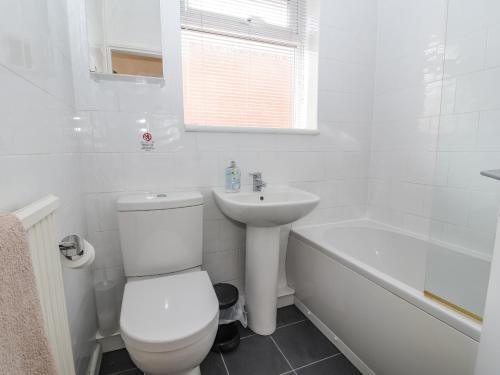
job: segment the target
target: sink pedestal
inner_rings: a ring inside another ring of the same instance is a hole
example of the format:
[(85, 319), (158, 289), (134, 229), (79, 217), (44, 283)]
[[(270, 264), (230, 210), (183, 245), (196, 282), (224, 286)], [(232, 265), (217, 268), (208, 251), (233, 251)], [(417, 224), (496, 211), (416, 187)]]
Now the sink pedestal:
[(280, 227), (258, 227), (247, 225), (246, 240), (246, 260), (245, 285), (246, 305), (248, 312), (248, 323), (250, 328), (256, 333), (262, 335), (270, 335), (275, 331), (276, 327), (277, 300), (278, 290), (279, 255), (280, 251)]

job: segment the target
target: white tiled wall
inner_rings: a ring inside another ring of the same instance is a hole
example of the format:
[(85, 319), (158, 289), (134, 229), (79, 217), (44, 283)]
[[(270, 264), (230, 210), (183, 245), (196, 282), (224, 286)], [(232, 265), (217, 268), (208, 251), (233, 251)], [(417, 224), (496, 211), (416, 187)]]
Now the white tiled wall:
[(443, 69), (446, 22), (446, 0), (429, 0), (402, 3), (395, 0), (378, 0), (378, 28), (376, 68), (370, 166), (370, 175), (368, 199), (368, 214), (371, 218), (418, 232), (427, 232), (431, 206), (431, 188), (434, 178), (434, 169), (438, 135)]
[[(180, 41), (178, 14), (170, 13), (165, 34), (167, 71), (164, 87), (120, 82), (94, 81), (88, 77), (84, 43), (84, 31), (72, 27), (75, 69), (77, 106), (81, 111), (83, 140), (82, 173), (89, 235), (97, 250), (96, 267), (106, 269), (117, 275), (123, 275), (115, 208), (115, 201), (120, 194), (133, 191), (201, 190), (205, 198), (203, 267), (209, 272), (213, 282), (230, 281), (241, 285), (243, 277), (245, 228), (222, 215), (212, 200), (211, 187), (223, 185), (223, 170), (231, 160), (236, 160), (242, 169), (244, 184), (249, 184), (248, 172), (260, 170), (267, 182), (274, 184), (290, 184), (316, 193), (322, 197), (320, 207), (303, 222), (346, 219), (363, 216), (365, 212), (372, 108), (371, 104), (375, 58), (376, 4), (375, 0), (335, 1), (322, 1), (319, 71), (319, 126), (321, 134), (317, 136), (299, 135), (209, 133), (190, 133), (183, 130), (182, 108)], [(140, 150), (140, 141), (144, 127), (153, 133), (156, 149), (149, 153)], [(72, 14), (76, 24), (81, 18), (82, 6), (73, 5)]]
[(479, 176), (480, 170), (500, 168), (500, 135), (498, 121), (500, 117), (500, 64), (498, 60), (499, 2), (492, 0), (449, 0), (448, 9), (446, 0), (429, 0), (402, 3), (395, 0), (379, 0), (378, 35), (368, 205), (368, 214), (373, 218), (486, 254), (492, 253), (497, 211), (500, 201), (500, 187), (496, 183)]
[[(48, 194), (55, 194), (61, 198), (61, 206), (58, 212), (58, 238), (71, 233), (86, 234), (86, 229), (81, 187), (82, 176), (80, 165), (78, 124), (75, 120), (73, 92), (65, 0), (36, 0), (30, 1), (6, 0), (0, 2), (0, 173), (0, 211), (12, 211)], [(68, 270), (64, 269), (64, 280), (77, 373), (82, 375), (86, 371), (89, 359), (95, 345), (96, 322), (91, 272), (87, 270)]]

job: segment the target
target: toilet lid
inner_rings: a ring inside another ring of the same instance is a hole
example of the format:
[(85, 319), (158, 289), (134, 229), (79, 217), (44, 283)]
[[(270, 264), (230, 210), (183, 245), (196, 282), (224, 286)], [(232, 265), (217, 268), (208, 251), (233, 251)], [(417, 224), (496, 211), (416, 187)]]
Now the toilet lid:
[(122, 336), (126, 344), (144, 351), (154, 352), (169, 351), (187, 346), (205, 336), (212, 327), (211, 323), (218, 318), (218, 301), (209, 277), (205, 271), (198, 271), (171, 276), (167, 276), (137, 281), (130, 281), (125, 286), (120, 319), (120, 327)]

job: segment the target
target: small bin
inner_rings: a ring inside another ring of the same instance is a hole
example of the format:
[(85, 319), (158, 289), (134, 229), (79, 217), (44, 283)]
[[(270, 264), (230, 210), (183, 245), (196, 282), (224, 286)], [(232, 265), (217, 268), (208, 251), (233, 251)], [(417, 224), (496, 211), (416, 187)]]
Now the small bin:
[(219, 302), (220, 315), (218, 331), (214, 343), (212, 347), (212, 351), (217, 352), (228, 352), (237, 348), (240, 342), (240, 336), (237, 324), (238, 320), (243, 319), (246, 323), (246, 316), (241, 301), (239, 301), (239, 296), (238, 289), (233, 285), (225, 283), (214, 284), (214, 288)]

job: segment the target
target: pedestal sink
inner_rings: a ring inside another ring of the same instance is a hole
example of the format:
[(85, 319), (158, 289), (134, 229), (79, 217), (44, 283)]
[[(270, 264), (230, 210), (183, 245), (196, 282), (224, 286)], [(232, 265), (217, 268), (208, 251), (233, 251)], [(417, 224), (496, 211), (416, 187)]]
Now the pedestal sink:
[(250, 327), (255, 333), (263, 335), (270, 335), (276, 330), (277, 294), (278, 282), (280, 226), (297, 220), (311, 212), (317, 205), (320, 199), (315, 195), (295, 188), (287, 187), (269, 186), (262, 192), (243, 191), (238, 193), (227, 193), (222, 189), (213, 189), (216, 202), (224, 214), (237, 221), (247, 224), (246, 247), (246, 265), (245, 288), (246, 302)]

